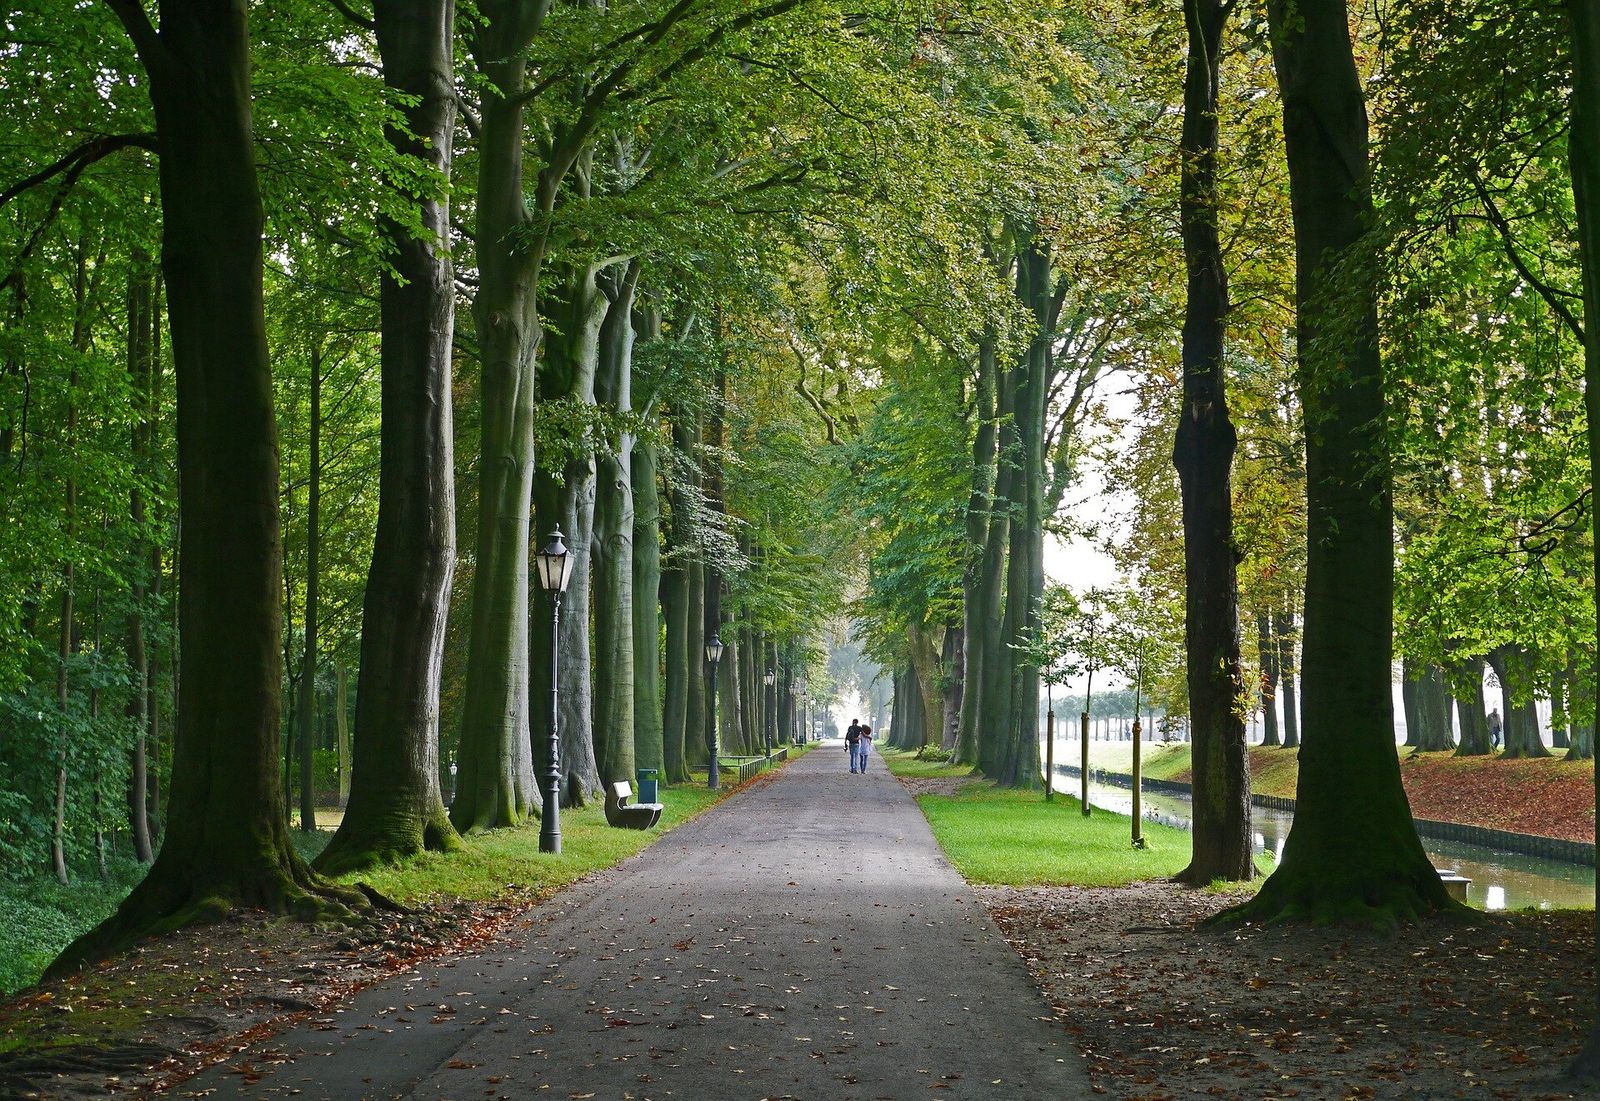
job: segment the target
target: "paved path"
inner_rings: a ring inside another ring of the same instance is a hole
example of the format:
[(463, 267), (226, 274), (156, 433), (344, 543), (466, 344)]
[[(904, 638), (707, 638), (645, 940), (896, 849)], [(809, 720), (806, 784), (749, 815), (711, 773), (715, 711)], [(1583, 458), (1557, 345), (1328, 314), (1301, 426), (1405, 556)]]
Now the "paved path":
[(636, 857), (546, 903), (534, 921), (474, 955), (427, 966), (363, 991), (338, 1014), (274, 1038), (266, 1046), (291, 1061), (254, 1063), (258, 1082), (219, 1066), (173, 1091), (177, 1096), (424, 1101), (549, 1098), (818, 1101), (919, 1098), (1024, 1098), (1048, 1101), (1091, 1096), (1080, 1059), (1019, 960), (943, 856), (912, 799), (875, 757), (866, 776), (848, 774), (843, 746), (830, 742), (667, 836)]

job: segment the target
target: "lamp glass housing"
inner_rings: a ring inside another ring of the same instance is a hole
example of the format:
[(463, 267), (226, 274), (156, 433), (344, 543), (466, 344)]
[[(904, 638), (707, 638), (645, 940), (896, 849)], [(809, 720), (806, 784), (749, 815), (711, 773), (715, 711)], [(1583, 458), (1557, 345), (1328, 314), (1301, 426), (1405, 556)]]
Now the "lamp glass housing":
[(547, 592), (564, 593), (567, 588), (573, 565), (573, 558), (565, 544), (563, 535), (558, 528), (553, 531), (549, 542), (535, 557), (540, 586)]
[(713, 635), (705, 644), (704, 650), (706, 661), (714, 665), (718, 663), (724, 651), (724, 645), (719, 635)]

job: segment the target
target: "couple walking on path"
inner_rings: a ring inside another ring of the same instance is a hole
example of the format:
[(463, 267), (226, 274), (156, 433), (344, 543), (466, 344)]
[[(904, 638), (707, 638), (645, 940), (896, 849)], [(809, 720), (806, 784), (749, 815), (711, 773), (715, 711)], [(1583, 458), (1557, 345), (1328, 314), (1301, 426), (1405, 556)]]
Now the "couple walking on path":
[(871, 743), (871, 728), (862, 724), (857, 719), (852, 721), (846, 733), (846, 741), (850, 759), (850, 770), (852, 774), (866, 772), (867, 759)]

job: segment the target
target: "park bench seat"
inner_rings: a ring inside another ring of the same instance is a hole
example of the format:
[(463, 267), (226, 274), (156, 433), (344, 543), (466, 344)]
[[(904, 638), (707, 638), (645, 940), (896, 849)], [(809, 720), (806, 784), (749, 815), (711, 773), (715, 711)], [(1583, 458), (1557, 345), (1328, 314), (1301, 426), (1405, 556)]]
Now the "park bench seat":
[(650, 829), (656, 825), (664, 808), (661, 803), (629, 803), (633, 796), (631, 784), (625, 780), (608, 785), (608, 796), (605, 803), (605, 812), (608, 823), (611, 827), (643, 830)]

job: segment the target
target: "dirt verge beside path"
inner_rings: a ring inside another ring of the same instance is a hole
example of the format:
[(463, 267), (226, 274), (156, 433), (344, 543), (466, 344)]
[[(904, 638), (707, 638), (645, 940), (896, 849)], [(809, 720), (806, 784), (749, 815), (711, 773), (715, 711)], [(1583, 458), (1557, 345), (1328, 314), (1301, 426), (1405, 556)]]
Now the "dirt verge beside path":
[(1592, 914), (1574, 911), (1484, 914), (1472, 925), (1450, 923), (1403, 930), (1393, 936), (1333, 928), (1197, 929), (1195, 923), (1230, 904), (1225, 896), (1155, 882), (1121, 888), (975, 888), (1087, 1057), (1095, 1093), (1130, 1101), (1200, 1098), (1275, 1099), (1556, 1099), (1600, 1097), (1600, 1091), (1577, 1092), (1557, 1076), (1588, 1030), (1595, 983)]

